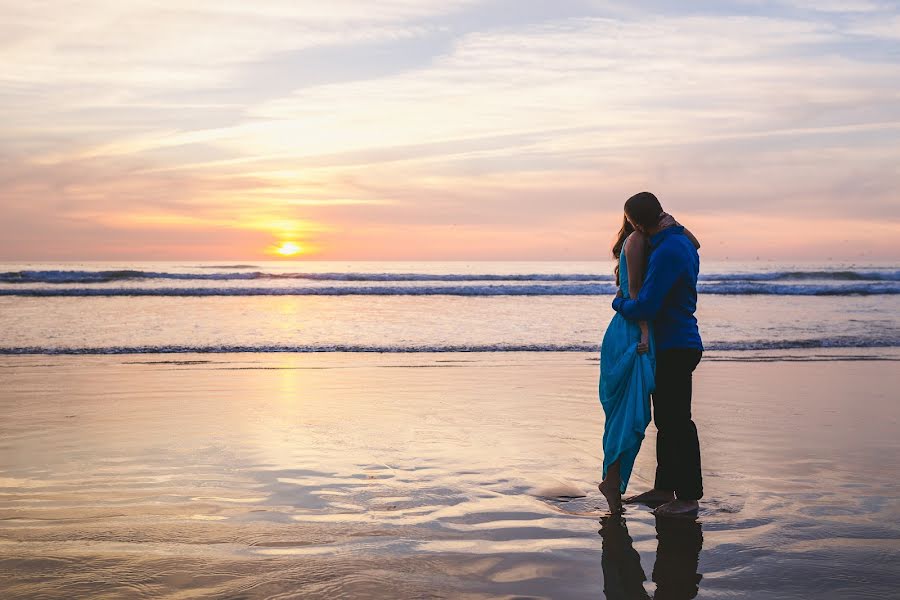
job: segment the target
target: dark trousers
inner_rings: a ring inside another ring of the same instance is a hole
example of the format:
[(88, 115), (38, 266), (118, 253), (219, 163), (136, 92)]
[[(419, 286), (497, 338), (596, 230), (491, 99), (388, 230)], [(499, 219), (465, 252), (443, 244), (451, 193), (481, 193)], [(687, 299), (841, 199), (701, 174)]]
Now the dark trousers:
[(687, 500), (699, 500), (703, 495), (700, 453), (697, 430), (691, 416), (692, 374), (701, 359), (702, 351), (695, 349), (678, 348), (660, 351), (657, 355), (655, 391), (652, 396), (654, 421), (657, 428), (657, 465), (655, 489), (675, 492), (677, 498)]

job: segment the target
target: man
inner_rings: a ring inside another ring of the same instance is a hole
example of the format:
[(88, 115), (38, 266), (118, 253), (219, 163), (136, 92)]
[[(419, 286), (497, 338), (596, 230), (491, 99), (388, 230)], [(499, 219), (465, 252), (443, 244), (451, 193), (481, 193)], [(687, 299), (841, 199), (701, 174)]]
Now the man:
[(648, 320), (653, 321), (657, 355), (655, 391), (652, 396), (654, 421), (657, 428), (657, 467), (654, 488), (642, 494), (628, 498), (624, 502), (659, 505), (654, 512), (659, 516), (689, 516), (697, 513), (699, 500), (703, 495), (699, 444), (697, 430), (691, 416), (692, 374), (701, 359), (703, 347), (695, 316), (699, 267), (699, 258), (696, 247), (683, 228), (665, 215), (657, 198), (649, 192), (642, 192), (630, 198), (625, 205), (626, 216), (635, 228), (649, 238), (651, 247), (646, 275), (638, 298), (626, 300), (619, 295), (613, 301), (613, 308), (626, 318), (632, 320)]

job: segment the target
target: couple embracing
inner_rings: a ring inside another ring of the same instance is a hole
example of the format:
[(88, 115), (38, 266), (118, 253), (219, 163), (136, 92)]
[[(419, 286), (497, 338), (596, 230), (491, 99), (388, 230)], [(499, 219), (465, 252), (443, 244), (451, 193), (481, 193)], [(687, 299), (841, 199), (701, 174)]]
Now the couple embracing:
[(655, 514), (659, 516), (695, 516), (703, 493), (698, 435), (691, 417), (692, 373), (700, 361), (703, 348), (695, 316), (699, 267), (698, 243), (695, 237), (663, 210), (657, 198), (649, 192), (642, 192), (626, 200), (623, 224), (612, 250), (617, 260), (616, 277), (618, 292), (612, 306), (616, 312), (605, 333), (601, 348), (600, 398), (606, 417), (603, 445), (603, 479), (599, 487), (614, 514), (622, 511), (622, 499), (651, 414), (651, 396), (657, 432), (655, 485), (650, 491), (624, 499), (625, 503), (640, 503), (656, 506)]

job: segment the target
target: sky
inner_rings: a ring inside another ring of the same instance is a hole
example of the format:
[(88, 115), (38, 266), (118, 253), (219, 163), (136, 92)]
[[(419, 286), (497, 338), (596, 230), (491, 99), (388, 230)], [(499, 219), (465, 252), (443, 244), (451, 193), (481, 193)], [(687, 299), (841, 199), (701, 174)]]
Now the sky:
[(219, 0), (0, 1), (0, 260), (201, 260), (278, 258), (273, 250), (288, 241), (303, 250), (291, 260), (605, 260), (628, 196), (647, 189), (701, 239), (703, 257), (717, 259), (900, 261), (900, 2), (875, 0), (749, 0), (729, 2), (464, 0), (301, 0), (238, 2)]

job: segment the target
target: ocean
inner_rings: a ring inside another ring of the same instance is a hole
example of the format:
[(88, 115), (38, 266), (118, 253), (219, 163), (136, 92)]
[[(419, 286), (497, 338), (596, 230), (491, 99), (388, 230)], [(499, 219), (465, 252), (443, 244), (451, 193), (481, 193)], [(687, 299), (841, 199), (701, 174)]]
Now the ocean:
[[(0, 263), (0, 354), (52, 354), (298, 352), (596, 352), (612, 312), (609, 302), (615, 291), (611, 262), (276, 262)], [(824, 349), (852, 354), (862, 348), (870, 358), (894, 353), (900, 345), (900, 268), (895, 264), (857, 263), (711, 262), (702, 264), (697, 315), (707, 352), (748, 359), (776, 351), (808, 352)]]
[[(617, 598), (833, 600), (892, 597), (900, 585), (899, 437), (900, 273), (896, 264), (703, 263), (697, 314), (707, 351), (693, 378), (692, 414), (701, 439), (704, 491), (697, 520), (656, 518), (648, 507), (629, 505), (622, 517), (611, 517), (600, 491), (604, 414), (597, 395), (599, 345), (612, 314), (612, 262), (399, 263), (237, 262), (0, 264), (0, 598), (240, 598), (264, 600), (358, 598)], [(650, 424), (629, 485), (630, 494), (651, 488), (656, 469), (655, 426)]]

